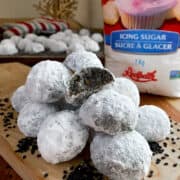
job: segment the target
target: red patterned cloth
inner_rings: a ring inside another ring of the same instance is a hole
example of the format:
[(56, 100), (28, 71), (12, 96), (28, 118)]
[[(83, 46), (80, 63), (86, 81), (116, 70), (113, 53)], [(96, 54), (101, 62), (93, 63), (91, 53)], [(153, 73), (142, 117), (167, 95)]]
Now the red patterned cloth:
[(62, 20), (63, 21), (58, 21), (54, 19), (45, 17), (41, 17), (43, 18), (37, 18), (30, 21), (27, 21), (15, 23), (7, 23), (2, 25), (1, 27), (4, 31), (3, 33), (3, 37), (8, 38), (15, 35), (20, 36), (24, 36), (29, 33), (42, 34), (40, 33), (51, 34), (58, 32), (59, 31), (63, 31), (69, 27), (67, 22), (66, 24), (66, 22)]

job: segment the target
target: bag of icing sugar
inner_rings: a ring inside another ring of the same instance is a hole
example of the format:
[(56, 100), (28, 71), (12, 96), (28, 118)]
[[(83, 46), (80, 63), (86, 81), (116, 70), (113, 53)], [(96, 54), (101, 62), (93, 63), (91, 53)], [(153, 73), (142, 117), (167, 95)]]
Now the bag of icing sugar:
[(106, 0), (102, 0), (103, 13), (104, 17), (105, 49), (106, 63), (106, 67), (112, 71), (117, 76), (124, 76), (134, 81), (141, 92), (173, 97), (180, 97), (180, 19), (180, 0)]

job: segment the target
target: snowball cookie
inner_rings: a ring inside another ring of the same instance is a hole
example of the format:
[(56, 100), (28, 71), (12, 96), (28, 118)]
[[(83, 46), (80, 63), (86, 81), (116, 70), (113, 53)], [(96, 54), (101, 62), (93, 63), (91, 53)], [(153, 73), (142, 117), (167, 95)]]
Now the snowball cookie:
[(87, 51), (96, 52), (100, 51), (100, 47), (98, 43), (94, 40), (89, 37), (90, 36), (82, 36), (81, 39), (85, 48)]
[(72, 53), (73, 52), (79, 51), (80, 52), (85, 51), (85, 49), (83, 45), (79, 43), (75, 42), (76, 43), (72, 43), (68, 48), (66, 52), (68, 54)]
[(24, 106), (26, 104), (29, 102), (30, 102), (29, 96), (28, 98), (26, 91), (25, 93), (25, 86), (23, 85), (21, 86), (20, 87), (16, 89), (11, 98), (11, 103), (13, 107), (16, 111), (17, 112), (19, 112)]
[(54, 164), (71, 160), (75, 157), (82, 151), (85, 146), (88, 139), (88, 129), (79, 123), (79, 119), (76, 113), (72, 111), (62, 111), (55, 114), (50, 115), (42, 125), (38, 134), (38, 136), (37, 141), (39, 150), (43, 158), (48, 162)]
[(170, 134), (170, 121), (168, 116), (165, 111), (161, 109), (158, 107), (151, 105), (146, 105), (139, 108), (139, 114), (137, 122), (136, 130), (141, 134), (149, 141), (153, 141), (157, 142), (166, 139), (164, 138)]
[(51, 104), (44, 104), (34, 103), (30, 102), (32, 103), (27, 103), (21, 110), (18, 117), (17, 124), (19, 128), (19, 129), (25, 136), (32, 137), (36, 137), (41, 125), (46, 118), (49, 114), (57, 112), (59, 110), (58, 107), (55, 106)]
[(26, 83), (26, 90), (31, 99), (36, 102), (45, 103), (50, 103), (55, 102), (59, 100), (64, 96), (68, 81), (71, 79), (71, 74), (70, 72), (62, 63), (54, 61), (46, 60), (48, 61), (43, 61), (35, 65), (30, 72), (27, 78)]
[(92, 143), (90, 147), (91, 154), (91, 158), (96, 168), (102, 173), (107, 176), (112, 180), (142, 180), (148, 173), (151, 163), (152, 153), (146, 140), (138, 132), (134, 131), (127, 132), (121, 133), (115, 136), (111, 136), (102, 134), (97, 134)]
[(0, 43), (0, 55), (13, 55), (17, 53), (18, 53), (18, 49), (17, 49), (15, 44), (13, 43), (14, 42), (9, 40), (9, 42), (7, 41), (4, 42), (4, 41)]
[(90, 30), (86, 29), (85, 30), (84, 28), (80, 30), (79, 33), (81, 36), (90, 36)]
[(82, 69), (90, 67), (96, 67), (103, 68), (103, 66), (99, 58), (94, 53), (85, 51), (78, 51), (74, 52), (67, 56), (64, 62), (64, 63), (71, 71), (76, 72), (80, 72)]
[(79, 113), (82, 123), (92, 128), (96, 131), (99, 132), (103, 132), (111, 135), (115, 135), (120, 132), (123, 131), (131, 130), (135, 129), (135, 128), (137, 121), (137, 117), (138, 113), (137, 108), (129, 97), (122, 95), (121, 95), (115, 91), (108, 89), (107, 90), (103, 90), (89, 97), (85, 103), (81, 106)]
[(112, 89), (119, 93), (127, 96), (131, 98), (137, 107), (138, 105), (139, 107), (140, 101), (140, 94), (138, 89), (135, 83), (132, 83), (134, 82), (126, 78), (116, 78), (114, 82), (105, 86), (103, 89), (111, 88)]
[(93, 33), (91, 37), (93, 40), (99, 43), (102, 43), (103, 41), (103, 37), (101, 33)]
[(92, 94), (98, 91), (105, 85), (114, 81), (114, 77), (112, 73), (106, 69), (104, 69), (93, 67), (95, 68), (86, 68), (81, 71), (82, 72), (76, 73), (74, 74), (69, 82), (69, 84), (67, 90), (66, 96), (65, 96), (68, 103), (76, 104), (80, 104), (85, 100)]

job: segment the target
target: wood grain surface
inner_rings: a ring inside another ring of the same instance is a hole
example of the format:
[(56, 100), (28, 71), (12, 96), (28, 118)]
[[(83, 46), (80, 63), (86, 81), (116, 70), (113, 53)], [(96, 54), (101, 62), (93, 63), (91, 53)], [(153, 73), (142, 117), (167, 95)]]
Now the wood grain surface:
[[(24, 180), (41, 180), (45, 179), (52, 180), (61, 180), (64, 174), (64, 170), (68, 170), (71, 166), (75, 166), (81, 162), (82, 160), (87, 159), (89, 155), (87, 149), (83, 153), (73, 160), (68, 162), (55, 165), (51, 165), (47, 163), (41, 158), (37, 158), (38, 152), (31, 154), (30, 152), (26, 153), (26, 158), (22, 159), (24, 154), (15, 153), (16, 147), (18, 140), (24, 137), (19, 131), (16, 125), (17, 112), (13, 112), (13, 121), (15, 128), (8, 130), (8, 132), (4, 130), (3, 122), (2, 120), (3, 116), (0, 116), (0, 154)], [(146, 95), (142, 95), (142, 104), (154, 104), (161, 107), (168, 112), (168, 113), (174, 121), (172, 121), (172, 133), (169, 138), (169, 140), (162, 141), (160, 144), (163, 148), (163, 143), (166, 142), (167, 146), (164, 151), (169, 154), (169, 157), (165, 159), (162, 163), (157, 165), (156, 162), (157, 158), (162, 158), (162, 154), (153, 157), (152, 165), (151, 170), (154, 172), (153, 177), (146, 177), (145, 180), (151, 179), (154, 180), (180, 180), (179, 161), (178, 157), (180, 150), (180, 141), (177, 141), (176, 144), (172, 144), (171, 139), (177, 139), (180, 135), (179, 129), (180, 125), (177, 121), (180, 121), (180, 99), (173, 99), (157, 96)], [(27, 75), (30, 69), (26, 66), (18, 63), (11, 63), (7, 64), (0, 64), (0, 98), (10, 97), (15, 89), (24, 83)], [(0, 111), (6, 113), (12, 110), (9, 103), (6, 103), (5, 107), (1, 108)], [(49, 177), (43, 177), (47, 172)], [(173, 148), (175, 152), (171, 152)], [(8, 180), (8, 178), (4, 178), (6, 179), (1, 180)], [(7, 132), (9, 136), (7, 138)], [(166, 162), (169, 165), (165, 165)]]

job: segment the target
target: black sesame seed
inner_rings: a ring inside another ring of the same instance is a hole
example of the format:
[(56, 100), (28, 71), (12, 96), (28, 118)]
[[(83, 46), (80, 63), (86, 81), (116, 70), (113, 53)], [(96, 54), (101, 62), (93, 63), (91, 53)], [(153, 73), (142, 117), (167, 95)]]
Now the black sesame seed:
[(175, 151), (176, 153), (175, 149), (170, 150), (174, 153)]
[(66, 174), (68, 173), (65, 169), (63, 173)]
[(149, 174), (148, 177), (150, 178), (154, 175), (151, 174)]
[(6, 133), (6, 137), (9, 137), (11, 135), (7, 134)]
[(172, 165), (174, 166), (172, 167), (177, 167), (178, 164), (176, 163)]
[(9, 102), (9, 99), (8, 98), (4, 98), (4, 102), (7, 102), (5, 103)]
[(172, 141), (172, 144), (176, 144), (175, 140), (173, 143)]
[(103, 180), (103, 175), (98, 172), (95, 168), (90, 161), (84, 161), (78, 165), (73, 171), (71, 171), (67, 178), (67, 180)]
[(165, 141), (163, 144), (164, 147), (167, 147), (167, 143)]
[(172, 130), (170, 134), (174, 134), (174, 132)]
[(151, 149), (154, 154), (160, 154), (164, 152), (163, 148), (156, 142), (149, 142), (150, 149)]
[(13, 113), (14, 112), (8, 112), (7, 115), (8, 118), (13, 119), (14, 118)]
[(31, 154), (34, 154), (35, 152), (38, 148), (36, 144), (33, 144), (31, 150)]
[(47, 178), (48, 177), (48, 173), (45, 173), (44, 176), (44, 178)]
[(168, 164), (167, 162), (162, 165), (166, 166), (168, 165)]
[(25, 137), (27, 138), (23, 138), (18, 141), (17, 148), (15, 151), (15, 152), (22, 153), (26, 152), (30, 150), (33, 151), (33, 154), (36, 150), (35, 145), (37, 148), (37, 142), (36, 138)]
[(180, 132), (180, 129), (177, 129), (178, 132)]
[(37, 154), (37, 157), (40, 158), (41, 156), (41, 154)]
[(22, 158), (25, 159), (26, 159), (27, 156), (25, 155), (24, 154)]
[(161, 160), (160, 159), (156, 159), (156, 164), (160, 164)]
[(63, 179), (66, 179), (67, 177), (67, 175), (65, 175), (64, 174)]
[(75, 168), (72, 166), (71, 165), (70, 170), (73, 170)]
[(162, 160), (166, 159), (166, 157), (162, 156), (161, 159)]
[(169, 155), (165, 153), (164, 156), (169, 157)]

